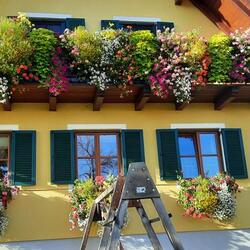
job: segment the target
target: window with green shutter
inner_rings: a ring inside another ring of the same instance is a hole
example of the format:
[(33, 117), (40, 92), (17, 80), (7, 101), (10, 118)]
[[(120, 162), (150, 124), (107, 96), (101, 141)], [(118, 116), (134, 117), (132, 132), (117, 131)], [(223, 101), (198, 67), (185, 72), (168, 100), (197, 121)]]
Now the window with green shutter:
[(180, 168), (179, 154), (178, 143), (178, 131), (174, 129), (159, 129), (156, 131), (157, 139), (158, 151), (158, 155), (160, 170), (160, 174), (161, 180), (176, 180), (177, 178), (177, 173), (179, 172)]
[(187, 130), (183, 129), (179, 130), (173, 129), (157, 130), (157, 136), (159, 160), (161, 179), (165, 180), (176, 179), (177, 173), (181, 173), (184, 178), (193, 178), (199, 175), (206, 177), (210, 177), (225, 171), (230, 175), (236, 178), (247, 178), (247, 170), (242, 139), (241, 130), (239, 129), (222, 129), (222, 139), (224, 151), (224, 155), (226, 166), (223, 166), (223, 155), (222, 146), (220, 142), (220, 134), (219, 130)]
[(10, 166), (11, 174), (11, 179), (14, 185), (35, 185), (36, 181), (36, 131), (13, 131), (11, 135), (11, 168)]
[(74, 146), (74, 132), (69, 130), (66, 130), (62, 131), (51, 131), (51, 177), (52, 183), (59, 184), (71, 184), (74, 182), (75, 176), (75, 165), (74, 163), (75, 161), (74, 156), (75, 158), (74, 151), (75, 153)]
[(246, 162), (243, 143), (242, 134), (241, 129), (232, 129), (228, 128), (230, 129), (222, 129), (222, 137), (223, 141), (224, 155), (226, 163), (226, 171), (232, 176), (239, 179), (245, 178), (249, 178), (248, 177)]
[(126, 174), (130, 163), (137, 162), (145, 162), (144, 147), (143, 134), (143, 130), (134, 130), (130, 129), (132, 130), (122, 130), (122, 153), (124, 168), (124, 173)]
[[(143, 131), (141, 130), (104, 131), (66, 131), (51, 131), (51, 169), (52, 183), (61, 184), (66, 184), (73, 183), (75, 178), (83, 180), (90, 178), (94, 178), (98, 175), (102, 175), (106, 177), (110, 174), (116, 176), (120, 172), (126, 173), (130, 163), (135, 162), (144, 162), (145, 160), (144, 154)], [(122, 167), (123, 162), (124, 170)]]

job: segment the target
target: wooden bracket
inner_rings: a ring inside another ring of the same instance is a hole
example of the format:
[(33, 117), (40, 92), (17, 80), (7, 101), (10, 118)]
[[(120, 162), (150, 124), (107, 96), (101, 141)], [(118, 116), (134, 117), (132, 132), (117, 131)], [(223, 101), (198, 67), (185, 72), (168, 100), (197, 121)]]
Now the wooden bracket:
[(49, 111), (56, 111), (57, 109), (57, 97), (53, 96), (49, 96)]
[(228, 87), (224, 90), (215, 98), (214, 103), (214, 109), (217, 110), (222, 110), (225, 106), (233, 101), (237, 96), (239, 92), (240, 88), (239, 86), (235, 86), (231, 87)]
[(94, 98), (93, 107), (93, 111), (100, 111), (102, 105), (104, 100), (104, 96), (105, 92), (103, 91), (101, 92), (97, 90)]
[(4, 103), (3, 103), (2, 107), (3, 105), (3, 110), (6, 111), (11, 111), (12, 109), (12, 104), (11, 100), (8, 100)]
[(175, 105), (175, 109), (178, 111), (181, 111), (182, 110), (190, 104), (188, 103), (177, 103), (176, 101)]
[(148, 101), (151, 95), (150, 89), (146, 88), (142, 88), (139, 93), (135, 103), (135, 110), (137, 111), (141, 111), (144, 107), (145, 105)]
[(182, 4), (182, 0), (175, 0), (175, 5), (181, 5)]

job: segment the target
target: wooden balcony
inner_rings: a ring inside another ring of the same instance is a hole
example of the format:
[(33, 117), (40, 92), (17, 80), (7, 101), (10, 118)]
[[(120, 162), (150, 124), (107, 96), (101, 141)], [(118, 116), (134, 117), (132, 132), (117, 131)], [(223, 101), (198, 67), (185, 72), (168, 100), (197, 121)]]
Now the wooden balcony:
[(192, 103), (214, 103), (214, 110), (220, 110), (230, 103), (250, 103), (250, 84), (231, 83), (218, 85), (213, 84), (209, 84), (204, 87), (199, 86), (192, 90), (192, 99), (190, 104), (180, 104), (175, 102), (175, 98), (171, 95), (166, 99), (162, 99), (153, 95), (150, 90), (146, 89), (141, 85), (134, 85), (128, 89), (132, 92), (122, 97), (121, 98), (122, 92), (119, 88), (111, 87), (104, 92), (97, 91), (95, 86), (91, 86), (83, 83), (77, 83), (71, 84), (67, 92), (55, 98), (50, 97), (47, 89), (38, 87), (38, 84), (22, 84), (18, 85), (12, 96), (11, 102), (4, 104), (3, 109), (10, 112), (12, 103), (48, 103), (50, 111), (56, 111), (56, 103), (93, 103), (93, 111), (99, 111), (104, 103), (134, 103), (136, 112), (143, 109), (147, 103), (174, 103), (176, 110), (183, 110), (188, 105), (192, 105)]

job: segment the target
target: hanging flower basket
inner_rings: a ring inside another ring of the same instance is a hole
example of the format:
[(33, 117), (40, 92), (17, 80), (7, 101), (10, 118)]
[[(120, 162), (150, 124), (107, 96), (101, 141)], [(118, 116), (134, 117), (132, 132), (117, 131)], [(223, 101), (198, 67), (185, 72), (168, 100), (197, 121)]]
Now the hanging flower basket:
[(183, 179), (182, 177), (178, 177), (178, 203), (183, 207), (185, 211), (184, 216), (190, 216), (201, 219), (204, 218), (209, 218), (218, 220), (223, 221), (227, 221), (233, 219), (236, 213), (236, 194), (238, 191), (238, 185), (233, 178), (227, 175), (223, 174), (218, 175), (210, 178), (204, 178), (200, 176), (195, 178), (189, 179)]

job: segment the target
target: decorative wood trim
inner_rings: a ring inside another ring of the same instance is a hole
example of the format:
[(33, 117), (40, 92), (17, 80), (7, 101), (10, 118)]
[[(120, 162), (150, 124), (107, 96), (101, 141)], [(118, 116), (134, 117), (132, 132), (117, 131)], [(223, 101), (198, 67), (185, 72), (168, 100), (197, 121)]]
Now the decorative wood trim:
[(181, 5), (182, 4), (182, 0), (175, 0), (175, 5)]
[(216, 97), (215, 98), (214, 105), (214, 109), (217, 110), (222, 110), (226, 105), (234, 100), (237, 96), (239, 92), (240, 88), (241, 87), (237, 87), (233, 86), (235, 87), (229, 87), (227, 88), (223, 91)]
[(220, 20), (220, 19), (215, 12), (211, 11), (206, 5), (199, 0), (191, 0), (191, 1), (193, 4), (195, 6), (206, 16), (216, 25), (219, 29), (228, 34), (232, 32), (233, 31), (227, 24)]
[(151, 94), (151, 93), (148, 89), (142, 88), (139, 93), (135, 103), (135, 109), (136, 111), (140, 111), (144, 108), (145, 104), (149, 101)]
[(105, 92), (103, 92), (105, 91), (101, 92), (97, 90), (94, 98), (93, 107), (93, 111), (100, 111), (102, 105), (104, 100), (104, 96)]
[(57, 109), (57, 97), (51, 96), (49, 96), (49, 111), (56, 111)]
[(4, 112), (5, 111), (11, 111), (12, 109), (12, 104), (11, 100), (7, 100), (6, 102), (2, 104)]

